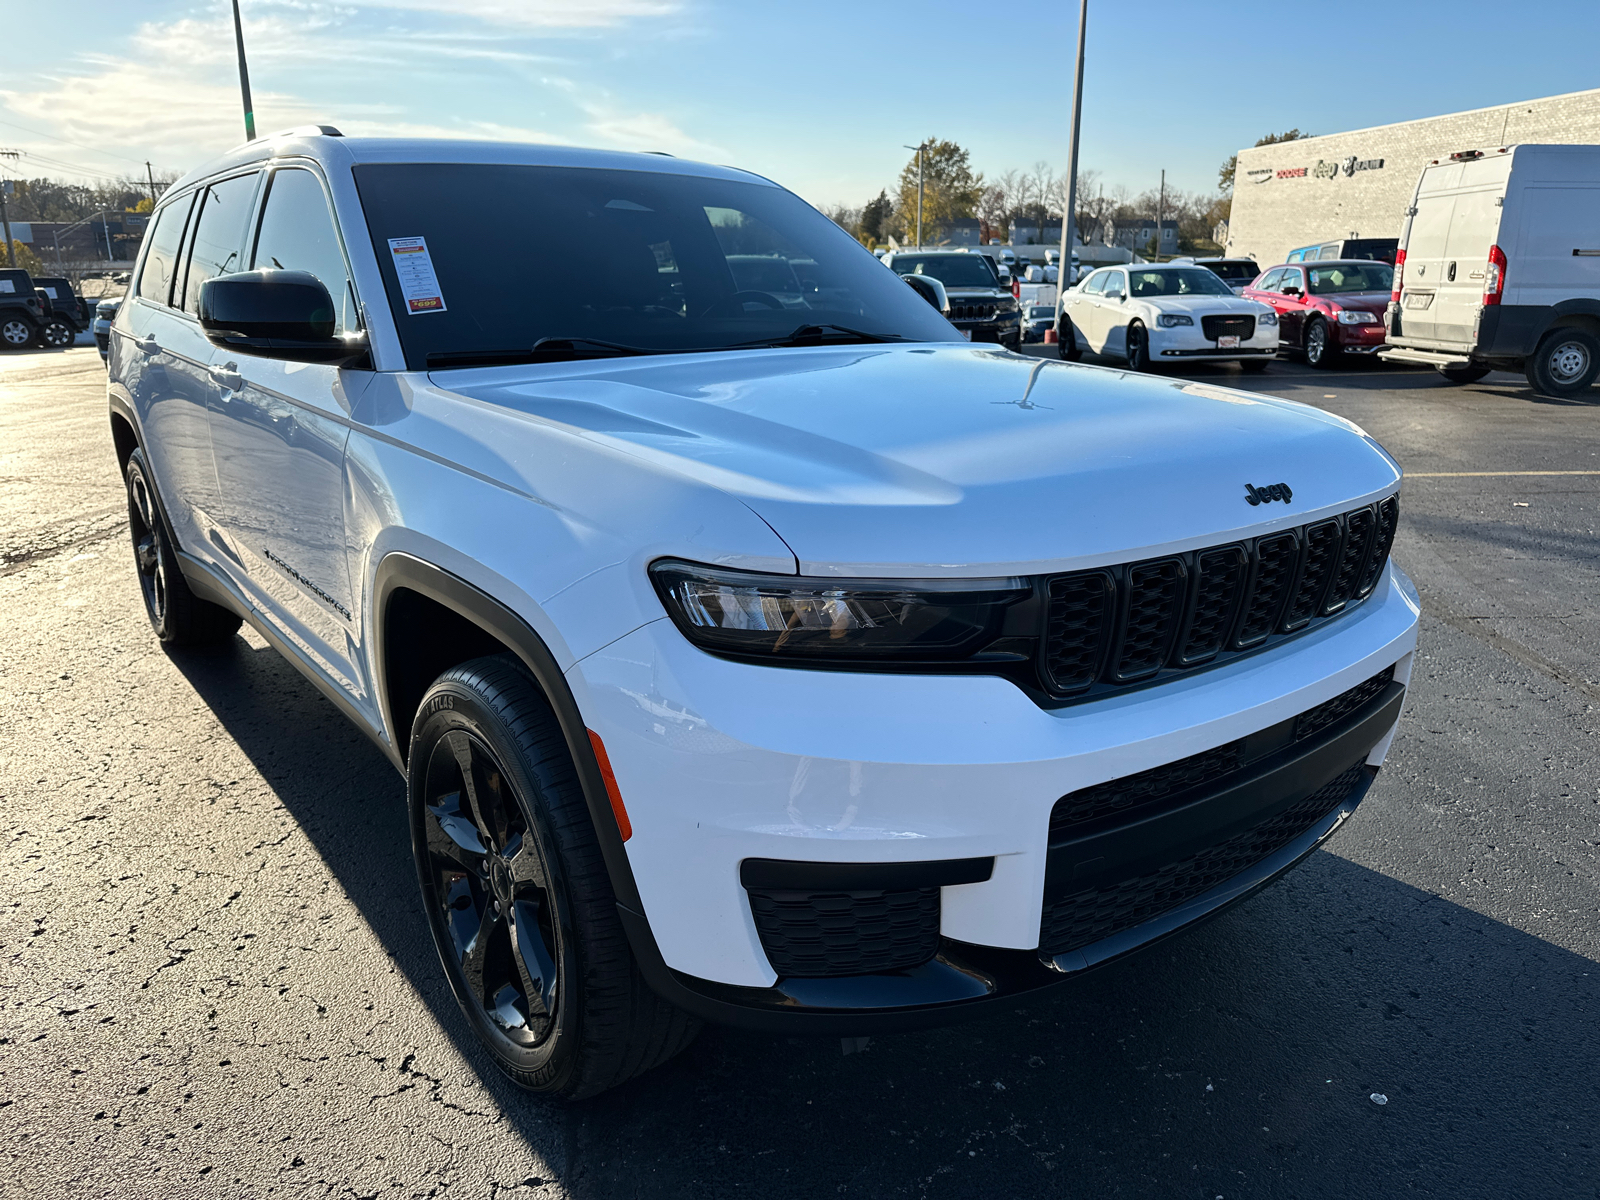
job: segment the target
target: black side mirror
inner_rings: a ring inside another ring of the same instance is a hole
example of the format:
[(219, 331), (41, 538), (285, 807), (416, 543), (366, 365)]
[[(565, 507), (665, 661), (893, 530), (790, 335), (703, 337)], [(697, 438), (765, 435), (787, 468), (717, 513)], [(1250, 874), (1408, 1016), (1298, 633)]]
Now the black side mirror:
[(260, 270), (216, 277), (202, 283), (199, 301), (199, 320), (208, 340), (215, 345), (250, 355), (299, 361), (349, 365), (367, 355), (367, 336), (341, 337), (336, 334), (337, 310), (325, 285), (308, 271)]
[(1297, 297), (1302, 294), (1301, 289), (1293, 286), (1287, 286), (1282, 289), (1282, 295), (1293, 297)]
[(920, 275), (904, 275), (903, 280), (932, 306), (941, 313), (948, 314), (949, 308), (947, 293), (941, 281), (930, 276)]

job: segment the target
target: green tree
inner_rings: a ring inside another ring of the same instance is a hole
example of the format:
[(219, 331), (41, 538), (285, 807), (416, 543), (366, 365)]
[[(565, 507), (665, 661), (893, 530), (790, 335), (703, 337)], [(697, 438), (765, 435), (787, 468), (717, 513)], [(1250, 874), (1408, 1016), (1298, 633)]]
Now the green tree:
[[(14, 238), (11, 243), (11, 249), (15, 259), (15, 267), (26, 271), (34, 277), (45, 273), (44, 265), (31, 247), (21, 241)], [(12, 264), (8, 261), (0, 260), (0, 267), (8, 267)]]
[[(1226, 159), (1219, 169), (1219, 191), (1230, 192), (1234, 186), (1237, 164), (1237, 153)], [(1296, 128), (1283, 133), (1265, 135), (1255, 143), (1256, 147), (1279, 144), (1316, 136), (1308, 133), (1303, 133)]]
[(888, 225), (893, 209), (893, 205), (885, 190), (880, 190), (879, 196), (866, 204), (862, 210), (860, 220), (860, 236), (865, 243), (870, 246), (885, 239), (889, 232)]
[[(940, 222), (974, 217), (983, 191), (983, 176), (971, 170), (969, 152), (957, 143), (930, 138), (925, 144), (922, 166), (923, 187), (922, 222), (925, 238)], [(905, 235), (914, 238), (916, 233), (918, 190), (918, 158), (914, 153), (900, 175), (898, 213)]]

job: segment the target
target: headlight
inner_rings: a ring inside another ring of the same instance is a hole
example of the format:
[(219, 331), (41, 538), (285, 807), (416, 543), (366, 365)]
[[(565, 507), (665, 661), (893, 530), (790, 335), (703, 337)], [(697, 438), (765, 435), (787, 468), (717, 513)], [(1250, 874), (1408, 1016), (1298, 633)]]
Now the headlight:
[(1364, 324), (1377, 324), (1379, 319), (1374, 313), (1363, 311), (1341, 310), (1337, 316), (1338, 323), (1351, 325)]
[(1191, 316), (1183, 314), (1170, 314), (1164, 313), (1158, 315), (1158, 323), (1161, 327), (1192, 326), (1194, 322)]
[(1033, 597), (1032, 587), (1016, 579), (958, 580), (833, 580), (733, 571), (664, 559), (649, 568), (653, 583), (674, 623), (689, 640), (705, 649), (727, 654), (797, 660), (889, 660), (911, 662), (962, 661), (995, 642), (1004, 631), (1007, 610)]
[(1276, 313), (1271, 310), (1258, 314), (1256, 319), (1258, 327), (1276, 327), (1278, 324), (1278, 319)]

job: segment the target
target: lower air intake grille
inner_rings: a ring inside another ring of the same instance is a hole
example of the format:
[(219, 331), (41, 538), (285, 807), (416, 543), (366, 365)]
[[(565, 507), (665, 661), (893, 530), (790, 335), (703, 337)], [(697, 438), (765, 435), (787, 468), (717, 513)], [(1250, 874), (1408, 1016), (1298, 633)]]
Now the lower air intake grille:
[(1306, 832), (1348, 798), (1361, 781), (1365, 766), (1359, 761), (1316, 792), (1252, 828), (1186, 858), (1106, 888), (1080, 892), (1046, 902), (1041, 929), (1041, 953), (1049, 957), (1077, 949), (1136, 926), (1185, 903), (1246, 870), (1280, 850)]
[(902, 891), (802, 892), (747, 888), (760, 940), (774, 971), (781, 977), (814, 978), (877, 974), (917, 966), (931, 959), (939, 949), (940, 889), (933, 887)]

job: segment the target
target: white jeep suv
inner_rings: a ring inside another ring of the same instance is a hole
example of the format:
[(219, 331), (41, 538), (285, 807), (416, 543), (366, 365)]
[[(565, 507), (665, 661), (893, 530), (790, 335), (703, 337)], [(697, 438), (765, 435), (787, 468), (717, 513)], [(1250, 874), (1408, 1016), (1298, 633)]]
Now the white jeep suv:
[[(157, 636), (170, 645), (229, 639), (246, 619), (370, 736), (406, 779), (420, 895), (453, 993), (497, 1064), (526, 1086), (571, 1098), (594, 1093), (666, 1060), (707, 1020), (773, 1031), (855, 1035), (948, 1020), (1074, 977), (1208, 916), (1288, 870), (1346, 821), (1370, 786), (1399, 719), (1418, 624), (1416, 593), (1388, 560), (1402, 475), (1390, 456), (1351, 423), (1286, 401), (1027, 358), (969, 344), (910, 287), (816, 210), (763, 177), (664, 157), (525, 145), (349, 138), (319, 126), (245, 144), (178, 182), (162, 198), (110, 342), (109, 403), (143, 597)], [(800, 261), (829, 285), (793, 302), (737, 284), (730, 256)]]

